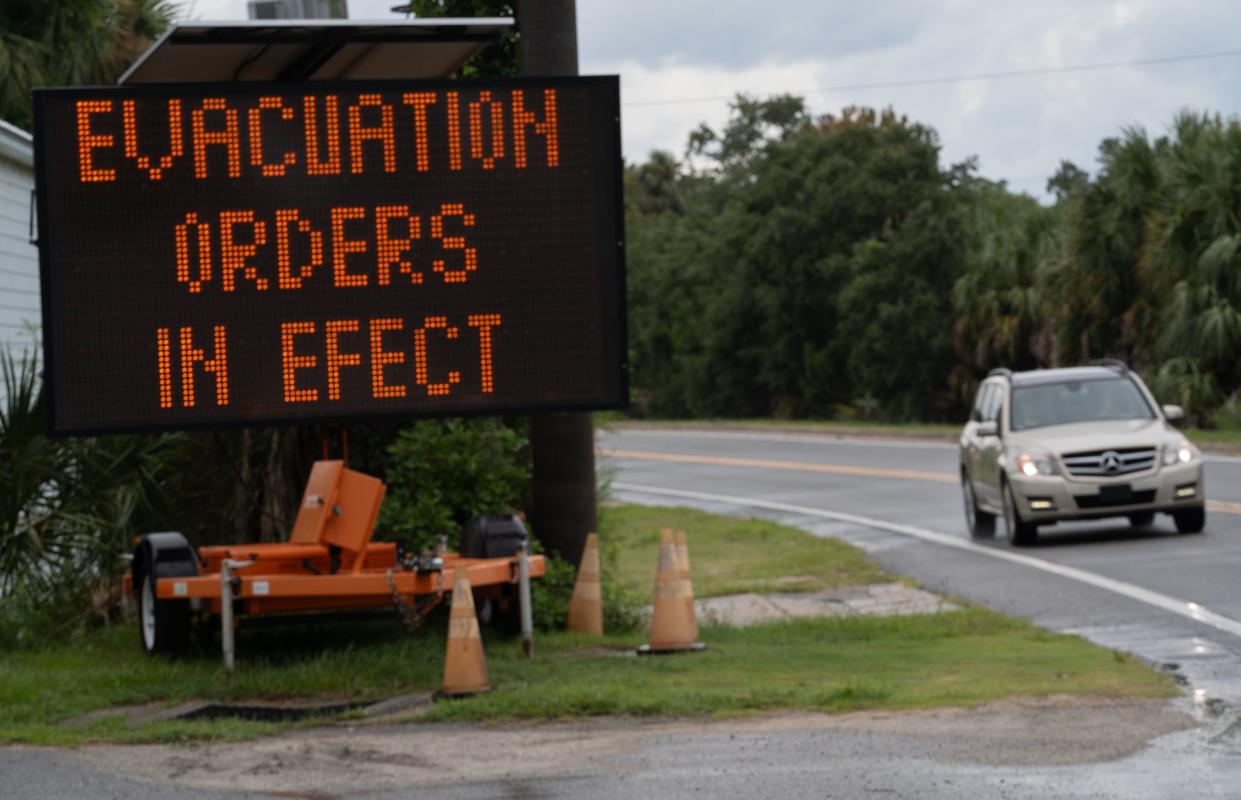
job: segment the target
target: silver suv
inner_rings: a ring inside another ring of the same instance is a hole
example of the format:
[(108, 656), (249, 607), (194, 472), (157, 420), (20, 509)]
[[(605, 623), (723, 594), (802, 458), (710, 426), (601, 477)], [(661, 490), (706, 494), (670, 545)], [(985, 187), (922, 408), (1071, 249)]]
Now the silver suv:
[(970, 419), (960, 436), (960, 470), (967, 523), (973, 537), (991, 537), (998, 516), (1015, 546), (1036, 542), (1039, 526), (1069, 520), (1124, 516), (1136, 527), (1151, 525), (1157, 512), (1171, 514), (1179, 533), (1200, 533), (1206, 524), (1202, 455), (1171, 423), (1184, 417), (1182, 408), (1172, 405), (1159, 406), (1142, 380), (1121, 361), (1108, 360), (1081, 367), (1014, 372), (1006, 369), (993, 370), (979, 388)]

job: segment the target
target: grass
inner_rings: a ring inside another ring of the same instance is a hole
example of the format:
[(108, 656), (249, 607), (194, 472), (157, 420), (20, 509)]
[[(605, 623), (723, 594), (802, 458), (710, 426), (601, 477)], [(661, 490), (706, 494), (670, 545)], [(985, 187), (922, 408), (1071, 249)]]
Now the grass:
[(914, 709), (950, 705), (971, 705), (1013, 695), (1036, 696), (1083, 694), (1129, 697), (1162, 697), (1176, 694), (1170, 682), (1130, 657), (1097, 648), (1075, 637), (1047, 633), (1019, 620), (974, 608), (925, 617), (838, 618), (775, 623), (742, 629), (714, 627), (702, 631), (709, 650), (694, 655), (645, 658), (631, 656), (632, 640), (605, 638), (588, 642), (568, 636), (544, 637), (538, 662), (529, 662), (502, 654), (490, 657), (505, 673), (492, 692), (462, 702), (435, 705), (423, 720), (450, 720), (530, 718), (545, 719), (590, 715), (731, 715), (781, 709), (834, 712), (867, 709)]
[[(767, 624), (744, 629), (704, 626), (701, 637), (710, 647), (705, 653), (642, 659), (632, 655), (642, 632), (585, 637), (561, 633), (536, 634), (536, 660), (523, 659), (517, 642), (484, 634), (493, 692), (428, 708), (420, 720), (548, 719), (593, 715), (730, 715), (782, 709), (835, 711), (969, 705), (1016, 695), (1084, 694), (1123, 697), (1166, 697), (1177, 692), (1171, 681), (1132, 658), (983, 609), (969, 609), (920, 617), (828, 619)], [(237, 701), (286, 698), (359, 701), (437, 688), (441, 677), (446, 625), (442, 615), (416, 636), (407, 636), (396, 623), (324, 624), (239, 631), (237, 672), (224, 673), (214, 644), (176, 662), (144, 656), (132, 625), (99, 630), (71, 641), (0, 653), (0, 741), (69, 745), (92, 741), (187, 741), (243, 739), (288, 729), (291, 725), (223, 720), (131, 723), (117, 707), (145, 703), (172, 705), (186, 700)], [(601, 529), (619, 581), (634, 592), (651, 593), (659, 526), (688, 530), (698, 595), (762, 588), (806, 589), (888, 579), (851, 547), (771, 523), (716, 517), (689, 510), (622, 507), (607, 509)], [(803, 577), (787, 583), (777, 579), (790, 575)], [(88, 721), (67, 722), (90, 712)]]
[(135, 626), (128, 625), (92, 632), (71, 643), (0, 654), (0, 742), (26, 741), (61, 745), (100, 739), (119, 741), (180, 741), (247, 738), (288, 726), (230, 720), (153, 722), (130, 728), (119, 716), (97, 718), (81, 724), (61, 725), (59, 721), (110, 707), (149, 703), (172, 705), (189, 700), (234, 701), (294, 698), (371, 699), (420, 688), (433, 688), (440, 677), (444, 644), (443, 623), (416, 638), (407, 636), (394, 618), (392, 623), (299, 625), (282, 628), (243, 630), (238, 632), (238, 670), (231, 676), (222, 669), (217, 642), (176, 661), (146, 656), (141, 650)]
[(1198, 445), (1227, 450), (1233, 449), (1241, 451), (1241, 430), (1234, 430), (1189, 428), (1185, 430), (1185, 436)]
[(684, 508), (659, 508), (626, 506), (601, 510), (604, 543), (615, 566), (613, 576), (624, 592), (649, 597), (654, 585), (661, 528), (686, 530), (688, 537), (695, 595), (701, 597), (748, 592), (809, 591), (893, 580), (853, 547), (834, 539), (821, 539), (778, 523), (717, 515)]

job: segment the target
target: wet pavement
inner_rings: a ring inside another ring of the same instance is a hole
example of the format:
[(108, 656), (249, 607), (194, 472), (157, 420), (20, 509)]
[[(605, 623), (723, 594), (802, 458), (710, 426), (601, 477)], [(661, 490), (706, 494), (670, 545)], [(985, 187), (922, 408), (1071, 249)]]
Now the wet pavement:
[(1063, 699), (1000, 702), (982, 708), (838, 715), (792, 714), (730, 720), (592, 720), (580, 723), (398, 726), (316, 729), (246, 743), (191, 746), (101, 746), (62, 751), (34, 748), (0, 748), (0, 797), (32, 800), (117, 798), (207, 800), (276, 797), (328, 800), (366, 798), (679, 798), (691, 796), (825, 798), (1136, 798), (1236, 798), (1241, 774), (1236, 737), (1220, 718), (1199, 726), (1167, 702)]

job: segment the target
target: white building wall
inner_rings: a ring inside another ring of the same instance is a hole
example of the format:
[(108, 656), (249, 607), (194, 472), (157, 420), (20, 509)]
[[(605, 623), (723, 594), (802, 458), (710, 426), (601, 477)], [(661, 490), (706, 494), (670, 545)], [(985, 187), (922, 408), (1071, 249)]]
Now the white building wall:
[(18, 349), (31, 347), (41, 319), (38, 258), (37, 248), (30, 243), (31, 203), (34, 182), (30, 137), (23, 131), (0, 121), (0, 345)]

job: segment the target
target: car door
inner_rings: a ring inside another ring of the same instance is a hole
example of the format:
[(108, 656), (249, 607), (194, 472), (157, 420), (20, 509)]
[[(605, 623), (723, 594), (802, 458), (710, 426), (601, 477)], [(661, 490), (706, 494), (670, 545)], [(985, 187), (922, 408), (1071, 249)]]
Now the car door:
[(966, 425), (963, 438), (964, 450), (963, 458), (969, 478), (972, 482), (976, 498), (982, 489), (980, 479), (982, 443), (977, 431), (978, 425), (983, 419), (983, 415), (990, 397), (994, 391), (995, 387), (993, 383), (983, 383), (977, 393), (970, 418)]
[(982, 412), (982, 421), (995, 423), (996, 434), (979, 437), (979, 456), (977, 493), (980, 500), (991, 509), (999, 509), (1001, 505), (1000, 478), (1001, 478), (1000, 457), (1003, 451), (1002, 429), (1005, 394), (1005, 386), (997, 382), (992, 384)]

